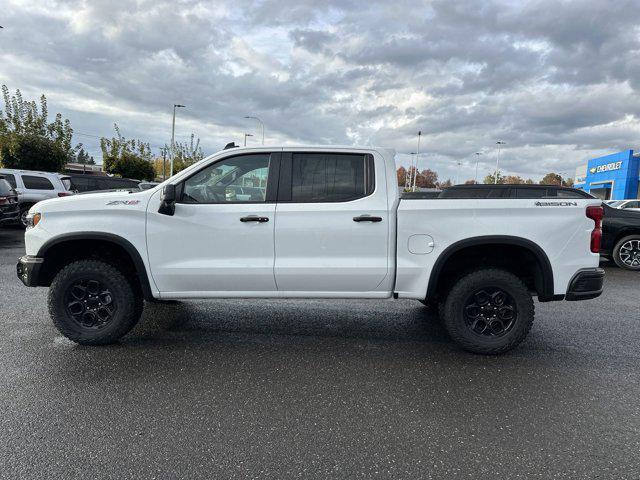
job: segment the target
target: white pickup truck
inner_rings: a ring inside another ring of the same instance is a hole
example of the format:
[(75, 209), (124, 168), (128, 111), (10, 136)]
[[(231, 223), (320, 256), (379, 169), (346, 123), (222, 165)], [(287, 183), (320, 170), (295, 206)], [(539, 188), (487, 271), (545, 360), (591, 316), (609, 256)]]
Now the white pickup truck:
[(234, 148), (215, 153), (148, 191), (98, 193), (43, 201), (30, 208), (25, 254), (17, 264), (17, 276), (28, 286), (49, 286), (49, 313), (60, 332), (79, 344), (104, 344), (117, 341), (135, 325), (141, 315), (144, 302), (197, 298), (392, 298), (415, 299), (436, 307), (449, 335), (464, 348), (477, 353), (496, 354), (509, 350), (525, 339), (534, 319), (533, 295), (540, 301), (590, 299), (601, 294), (604, 274), (599, 265), (600, 224), (603, 213), (600, 200), (568, 192), (552, 197), (528, 198), (527, 192), (508, 199), (498, 193), (495, 198), (400, 199), (396, 179), (395, 152), (387, 149), (335, 147), (282, 147), (274, 148)]

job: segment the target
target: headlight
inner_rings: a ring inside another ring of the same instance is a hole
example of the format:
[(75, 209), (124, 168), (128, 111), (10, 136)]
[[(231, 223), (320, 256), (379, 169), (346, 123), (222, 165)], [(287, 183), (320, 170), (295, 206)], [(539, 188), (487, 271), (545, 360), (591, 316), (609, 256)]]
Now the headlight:
[(31, 213), (27, 215), (27, 228), (31, 228), (36, 226), (40, 221), (42, 216), (41, 213)]

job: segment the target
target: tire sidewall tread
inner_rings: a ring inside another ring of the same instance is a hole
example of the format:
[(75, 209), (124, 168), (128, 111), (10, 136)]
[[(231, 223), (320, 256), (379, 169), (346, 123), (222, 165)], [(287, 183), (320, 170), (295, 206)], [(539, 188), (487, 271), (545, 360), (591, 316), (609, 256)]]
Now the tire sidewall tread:
[[(522, 342), (529, 333), (534, 319), (535, 309), (532, 297), (525, 284), (516, 275), (501, 269), (486, 268), (474, 271), (459, 279), (450, 291), (442, 307), (441, 314), (443, 323), (451, 338), (464, 349), (471, 352), (488, 355), (495, 355), (504, 353), (514, 348)], [(488, 286), (494, 286), (504, 289), (516, 301), (517, 313), (517, 319), (511, 330), (501, 337), (483, 337), (472, 332), (466, 325), (460, 310), (473, 291)]]
[[(142, 313), (143, 307), (142, 297), (136, 293), (132, 284), (120, 271), (111, 264), (98, 260), (87, 259), (75, 261), (67, 265), (58, 272), (51, 284), (48, 294), (48, 307), (50, 315), (56, 328), (67, 338), (81, 345), (104, 345), (116, 342), (136, 325)], [(84, 329), (67, 315), (64, 303), (65, 292), (72, 282), (86, 275), (90, 273), (109, 286), (116, 300), (117, 310), (115, 317), (110, 324), (99, 330)]]

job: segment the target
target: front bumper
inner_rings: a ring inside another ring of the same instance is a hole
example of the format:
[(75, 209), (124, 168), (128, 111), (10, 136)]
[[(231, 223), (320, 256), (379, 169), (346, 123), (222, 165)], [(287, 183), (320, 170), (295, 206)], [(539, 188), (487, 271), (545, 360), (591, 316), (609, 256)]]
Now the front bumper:
[(569, 301), (587, 300), (595, 298), (601, 295), (603, 289), (603, 285), (605, 273), (602, 268), (594, 268), (581, 270), (576, 273), (570, 282), (565, 299)]
[(17, 275), (24, 285), (31, 287), (39, 286), (39, 275), (44, 259), (42, 258), (27, 255), (20, 258), (16, 266)]
[(19, 222), (20, 218), (20, 211), (16, 204), (16, 208), (0, 210), (0, 224), (15, 223)]

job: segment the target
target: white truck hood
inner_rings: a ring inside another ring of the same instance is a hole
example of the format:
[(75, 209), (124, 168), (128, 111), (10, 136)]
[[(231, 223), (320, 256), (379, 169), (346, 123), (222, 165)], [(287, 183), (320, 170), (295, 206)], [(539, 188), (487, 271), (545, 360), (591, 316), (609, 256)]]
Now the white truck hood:
[(105, 209), (113, 209), (113, 207), (141, 207), (145, 208), (148, 200), (156, 189), (151, 189), (144, 191), (132, 193), (125, 191), (116, 191), (81, 194), (58, 198), (50, 199), (39, 202), (30, 208), (30, 213), (65, 212), (74, 212), (86, 210), (95, 211)]

